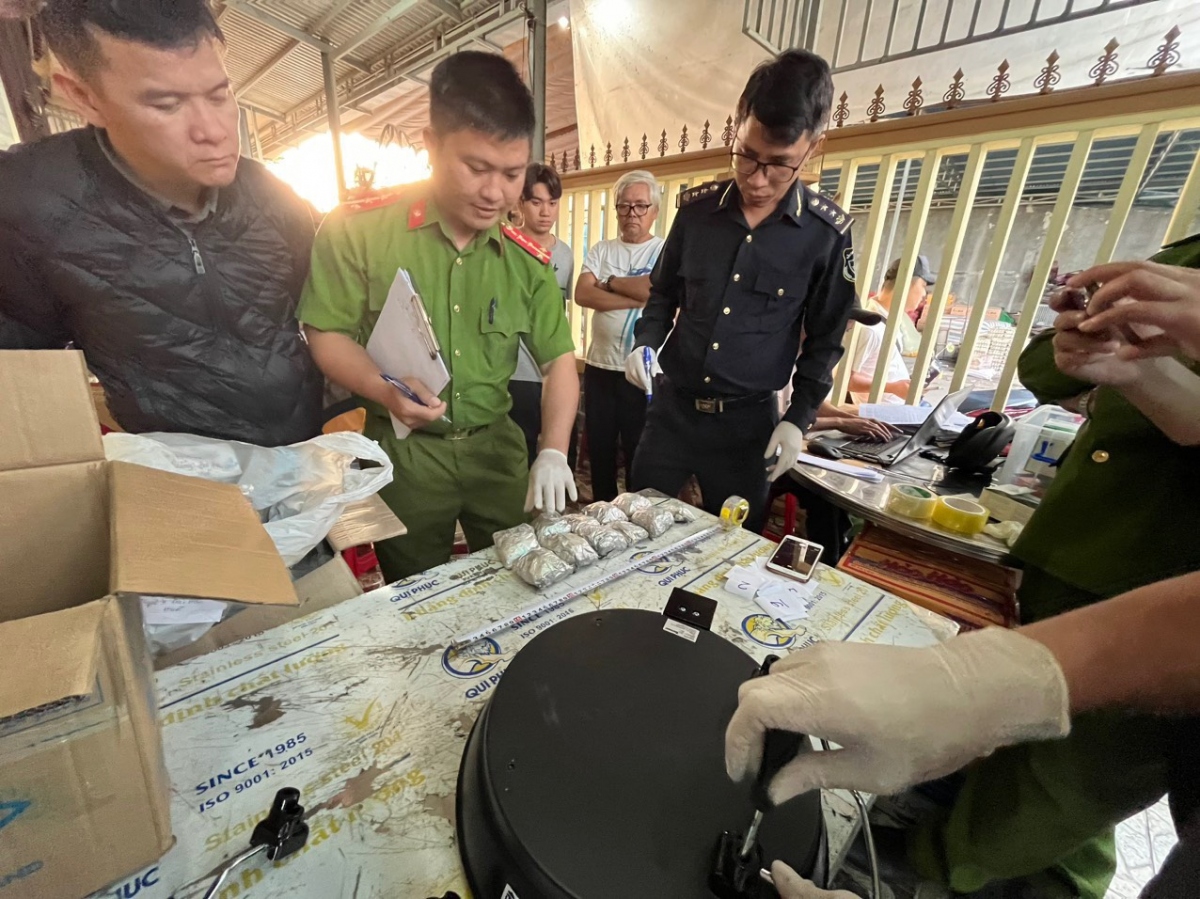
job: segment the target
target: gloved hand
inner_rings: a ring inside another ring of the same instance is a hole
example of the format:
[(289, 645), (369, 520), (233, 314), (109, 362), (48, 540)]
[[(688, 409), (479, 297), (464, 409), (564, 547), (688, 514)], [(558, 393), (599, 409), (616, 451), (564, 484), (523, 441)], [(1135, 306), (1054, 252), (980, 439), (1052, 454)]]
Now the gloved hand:
[(857, 899), (856, 895), (845, 890), (830, 891), (819, 888), (799, 875), (791, 868), (781, 861), (775, 861), (771, 867), (771, 873), (775, 887), (782, 899)]
[(778, 452), (778, 458), (768, 475), (769, 481), (774, 481), (795, 466), (799, 455), (803, 451), (805, 444), (803, 433), (797, 426), (782, 420), (774, 430), (768, 442), (764, 458), (769, 460), (775, 458)]
[(568, 495), (572, 501), (577, 500), (578, 494), (573, 474), (566, 455), (556, 449), (543, 449), (539, 453), (529, 471), (529, 483), (525, 507), (526, 512), (534, 510), (549, 512), (562, 512), (565, 508)]
[(739, 705), (726, 732), (726, 766), (735, 782), (758, 771), (765, 729), (778, 728), (829, 740), (844, 748), (803, 754), (780, 770), (768, 789), (776, 804), (815, 788), (848, 788), (889, 795), (911, 785), (951, 773), (999, 747), (1027, 741), (1063, 737), (1070, 731), (1068, 692), (1063, 672), (1048, 647), (1015, 631), (989, 627), (926, 649), (849, 643), (824, 643), (794, 652), (772, 665), (769, 675), (745, 682), (739, 690)]
[(643, 349), (649, 349), (651, 360), (651, 373), (653, 377), (663, 373), (658, 363), (657, 351), (652, 348), (637, 347), (627, 356), (624, 368), (627, 381), (644, 394), (651, 392), (653, 388), (652, 379), (647, 377), (646, 368), (644, 360)]

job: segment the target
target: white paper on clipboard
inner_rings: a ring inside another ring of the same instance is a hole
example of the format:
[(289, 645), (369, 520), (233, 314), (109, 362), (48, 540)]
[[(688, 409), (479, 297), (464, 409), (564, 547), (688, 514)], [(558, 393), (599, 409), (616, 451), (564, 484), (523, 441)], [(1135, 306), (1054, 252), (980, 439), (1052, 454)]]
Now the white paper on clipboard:
[[(366, 347), (367, 352), (383, 373), (407, 382), (411, 379), (418, 379), (437, 395), (450, 383), (450, 375), (441, 356), (439, 346), (421, 301), (407, 272), (399, 268)], [(391, 419), (396, 438), (405, 439), (412, 430), (393, 415)]]

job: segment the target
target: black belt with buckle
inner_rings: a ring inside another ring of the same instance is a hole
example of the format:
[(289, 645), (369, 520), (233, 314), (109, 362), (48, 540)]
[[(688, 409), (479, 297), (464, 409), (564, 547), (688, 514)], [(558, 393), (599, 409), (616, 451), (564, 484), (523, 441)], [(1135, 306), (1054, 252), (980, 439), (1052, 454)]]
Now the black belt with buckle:
[(771, 392), (766, 392), (740, 396), (712, 397), (705, 397), (689, 393), (675, 388), (677, 393), (682, 397), (698, 411), (707, 414), (719, 414), (739, 408), (760, 404), (768, 401), (775, 395)]

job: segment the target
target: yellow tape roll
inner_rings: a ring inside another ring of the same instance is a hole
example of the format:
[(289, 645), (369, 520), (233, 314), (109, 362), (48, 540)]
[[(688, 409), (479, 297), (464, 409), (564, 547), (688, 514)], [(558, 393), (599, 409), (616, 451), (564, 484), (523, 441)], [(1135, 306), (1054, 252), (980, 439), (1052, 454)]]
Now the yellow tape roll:
[(987, 509), (977, 502), (959, 497), (939, 497), (932, 514), (933, 522), (945, 529), (968, 536), (979, 534), (984, 530), (989, 517)]
[(738, 496), (730, 496), (723, 504), (720, 514), (721, 521), (728, 527), (741, 527), (747, 519), (749, 512), (749, 502), (743, 498)]
[(930, 490), (914, 485), (898, 485), (894, 484), (890, 486), (886, 506), (887, 510), (897, 515), (919, 520), (927, 520), (932, 516), (938, 499)]

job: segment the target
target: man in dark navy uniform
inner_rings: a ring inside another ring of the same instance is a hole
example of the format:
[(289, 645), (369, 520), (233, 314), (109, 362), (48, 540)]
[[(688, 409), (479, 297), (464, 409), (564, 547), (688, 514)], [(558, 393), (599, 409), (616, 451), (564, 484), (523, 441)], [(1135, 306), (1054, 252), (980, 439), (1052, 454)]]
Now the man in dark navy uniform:
[[(842, 337), (856, 299), (849, 217), (843, 210), (799, 181), (799, 171), (812, 154), (829, 119), (834, 89), (828, 63), (808, 51), (790, 50), (754, 70), (739, 101), (732, 154), (733, 180), (694, 187), (680, 195), (680, 207), (652, 277), (651, 297), (636, 328), (635, 348), (626, 360), (626, 379), (654, 396), (633, 467), (633, 485), (676, 495), (691, 474), (698, 478), (707, 511), (716, 512), (728, 495), (741, 495), (751, 503), (747, 528), (761, 530), (770, 481), (794, 466), (807, 430), (831, 387), (831, 371), (842, 355)], [(780, 421), (775, 395), (793, 378), (792, 402)], [(651, 386), (651, 376), (661, 371), (665, 376)]]

